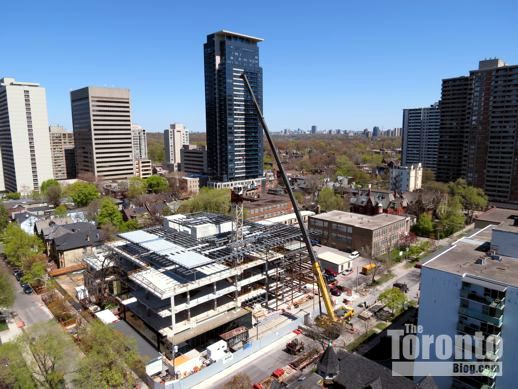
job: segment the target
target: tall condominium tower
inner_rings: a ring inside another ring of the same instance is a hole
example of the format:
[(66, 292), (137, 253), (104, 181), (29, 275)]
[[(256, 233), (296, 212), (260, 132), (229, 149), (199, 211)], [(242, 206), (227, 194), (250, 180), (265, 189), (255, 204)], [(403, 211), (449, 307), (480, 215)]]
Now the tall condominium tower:
[(518, 202), (518, 131), (518, 65), (510, 66), (498, 59), (480, 61), (479, 69), (471, 71), (469, 76), (443, 80), (441, 107), (441, 120), (439, 144), (439, 157), (437, 171), (437, 178), (443, 181), (451, 181), (463, 176), (470, 184), (483, 188), (491, 200)]
[(54, 178), (60, 180), (62, 180), (75, 177), (75, 168), (74, 135), (72, 132), (68, 132), (61, 126), (50, 126), (49, 131), (52, 163)]
[(181, 150), (184, 145), (189, 145), (189, 132), (183, 124), (177, 123), (171, 124), (169, 129), (164, 130), (164, 141), (165, 155), (166, 163), (174, 167), (174, 170), (179, 170), (180, 165), (181, 161)]
[(45, 89), (38, 84), (33, 83), (19, 82), (12, 78), (2, 78), (0, 82), (0, 152), (5, 190), (13, 192), (17, 191), (23, 194), (28, 194), (34, 190), (38, 191), (42, 182), (53, 177), (48, 125), (48, 121)]
[(207, 41), (204, 46), (206, 118), (207, 150), (209, 174), (212, 181), (219, 182), (239, 181), (262, 177), (263, 169), (263, 133), (252, 100), (240, 76), (244, 72), (248, 78), (261, 107), (263, 99), (262, 86), (262, 69), (259, 65), (259, 49), (257, 43), (262, 41), (262, 39), (227, 31), (220, 31), (207, 36)]
[(132, 124), (131, 129), (132, 129), (133, 145), (133, 152), (135, 160), (140, 160), (149, 158), (148, 157), (147, 142), (147, 133), (145, 129), (141, 126), (137, 124)]
[[(440, 117), (439, 103), (435, 103), (429, 107), (421, 108), (403, 109), (402, 146), (402, 164), (405, 166), (421, 163), (423, 167), (436, 172), (439, 135)], [(394, 128), (394, 136), (398, 136), (396, 130), (399, 130)]]
[(132, 136), (131, 123), (130, 93), (129, 89), (91, 87), (86, 87), (71, 92), (72, 115), (76, 153), (77, 171), (78, 177), (84, 174), (90, 174), (107, 179), (123, 179), (134, 175), (133, 140)]

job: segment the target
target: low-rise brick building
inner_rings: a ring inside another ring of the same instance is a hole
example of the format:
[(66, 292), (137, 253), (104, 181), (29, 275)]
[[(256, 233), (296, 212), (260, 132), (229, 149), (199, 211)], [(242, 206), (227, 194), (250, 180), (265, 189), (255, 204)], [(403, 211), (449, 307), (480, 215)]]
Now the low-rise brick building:
[(312, 234), (320, 240), (322, 244), (336, 248), (340, 250), (358, 250), (362, 255), (370, 258), (382, 255), (394, 247), (402, 236), (408, 234), (411, 225), (411, 221), (410, 217), (387, 214), (380, 214), (372, 216), (340, 211), (333, 211), (316, 215), (309, 218), (309, 229)]

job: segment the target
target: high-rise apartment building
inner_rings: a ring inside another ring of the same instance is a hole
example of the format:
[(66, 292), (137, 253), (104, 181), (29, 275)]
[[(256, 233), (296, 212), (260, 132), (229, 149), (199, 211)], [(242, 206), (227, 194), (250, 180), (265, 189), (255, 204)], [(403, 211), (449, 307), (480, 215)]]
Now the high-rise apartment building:
[(207, 170), (207, 153), (205, 147), (196, 146), (192, 145), (184, 145), (181, 150), (181, 170), (188, 174), (195, 174), (202, 175), (206, 174)]
[(316, 134), (317, 132), (317, 127), (316, 125), (312, 125), (311, 128), (311, 134)]
[(179, 170), (181, 162), (181, 150), (183, 146), (189, 144), (189, 132), (187, 128), (182, 124), (178, 123), (171, 124), (169, 129), (164, 130), (164, 137), (165, 159), (167, 164), (173, 167), (175, 171)]
[(89, 174), (106, 179), (123, 179), (133, 176), (135, 172), (133, 152), (133, 141), (131, 125), (131, 114), (130, 93), (129, 89), (94, 87), (86, 87), (71, 92), (72, 115), (76, 153), (77, 175)]
[(390, 190), (397, 193), (413, 192), (413, 191), (421, 189), (422, 183), (422, 175), (423, 169), (421, 163), (405, 166), (394, 166), (389, 170), (390, 180)]
[(249, 80), (261, 108), (263, 100), (262, 85), (262, 69), (259, 64), (259, 51), (258, 44), (262, 39), (227, 31), (220, 31), (207, 36), (207, 41), (204, 46), (206, 117), (207, 149), (210, 181), (219, 182), (231, 182), (257, 179), (263, 175), (263, 133), (252, 100), (240, 76), (245, 73)]
[[(418, 333), (419, 341), (423, 343), (425, 337), (435, 339), (443, 338), (450, 340), (457, 336), (468, 337), (462, 341), (453, 345), (454, 355), (443, 353), (436, 347), (431, 347), (431, 354), (424, 356), (421, 352), (418, 358), (431, 368), (433, 363), (449, 363), (476, 362), (480, 364), (489, 363), (501, 363), (501, 376), (495, 368), (490, 366), (475, 374), (468, 374), (464, 376), (435, 376), (434, 380), (439, 388), (516, 388), (518, 359), (515, 346), (518, 342), (518, 333), (515, 326), (518, 321), (518, 224), (518, 211), (514, 219), (510, 218), (495, 226), (491, 224), (467, 237), (459, 239), (450, 247), (423, 264), (421, 274), (418, 322), (420, 329)], [(478, 357), (473, 351), (474, 336), (483, 339), (493, 338), (491, 343), (492, 347), (481, 347)], [(415, 376), (423, 375), (414, 371)]]
[[(76, 177), (75, 176), (75, 160), (74, 139), (74, 135), (72, 132), (68, 132), (61, 126), (50, 126), (49, 129), (50, 144), (51, 150), (52, 163), (54, 178), (58, 180), (62, 180)], [(67, 158), (69, 159), (67, 163)]]
[[(439, 132), (440, 122), (440, 114), (439, 103), (435, 103), (429, 107), (421, 108), (403, 109), (402, 146), (402, 164), (408, 166), (408, 165), (421, 163), (423, 167), (436, 172), (438, 155)], [(394, 136), (401, 136), (401, 129), (394, 129)]]
[(374, 137), (379, 137), (381, 135), (381, 131), (379, 127), (378, 126), (374, 126), (373, 128), (372, 135)]
[(18, 82), (11, 78), (2, 78), (0, 82), (0, 154), (2, 158), (3, 181), (7, 191), (28, 194), (34, 190), (38, 191), (42, 182), (53, 177), (48, 125), (48, 121), (45, 89), (35, 83)]
[(437, 178), (442, 181), (451, 181), (463, 176), (470, 184), (483, 188), (491, 200), (518, 202), (518, 165), (515, 161), (518, 157), (518, 78), (518, 65), (509, 66), (499, 59), (479, 61), (479, 69), (471, 71), (469, 76), (443, 80), (441, 105), (441, 120), (439, 144), (439, 156), (437, 172)]
[(131, 129), (132, 129), (133, 145), (133, 153), (135, 160), (143, 160), (148, 159), (147, 140), (147, 133), (145, 129), (141, 126), (137, 124), (132, 124)]

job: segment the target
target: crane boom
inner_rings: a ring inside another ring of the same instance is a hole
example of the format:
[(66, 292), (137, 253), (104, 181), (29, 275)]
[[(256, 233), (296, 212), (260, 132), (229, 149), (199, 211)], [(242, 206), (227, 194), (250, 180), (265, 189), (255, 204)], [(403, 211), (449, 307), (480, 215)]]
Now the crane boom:
[(328, 317), (333, 322), (337, 320), (328, 286), (324, 278), (320, 264), (313, 249), (306, 226), (305, 226), (292, 190), (286, 174), (281, 162), (280, 158), (274, 145), (266, 123), (261, 110), (246, 74), (242, 73), (240, 77), (243, 79), (247, 89), (252, 99), (258, 116), (280, 172), (294, 210), (299, 226), (301, 230), (303, 239), (307, 249), (312, 265), (313, 272), (315, 276), (319, 290), (321, 291)]

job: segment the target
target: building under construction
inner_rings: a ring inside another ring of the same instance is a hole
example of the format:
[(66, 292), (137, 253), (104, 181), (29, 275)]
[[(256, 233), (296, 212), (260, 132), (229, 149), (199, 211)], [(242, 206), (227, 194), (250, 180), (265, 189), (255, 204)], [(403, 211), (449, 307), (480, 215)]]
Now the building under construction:
[[(299, 228), (282, 224), (263, 225), (244, 221), (238, 240), (233, 219), (228, 216), (206, 213), (165, 217), (163, 225), (120, 234), (120, 240), (110, 243), (107, 248), (109, 260), (93, 257), (86, 260), (89, 270), (86, 274), (99, 274), (103, 267), (117, 267), (122, 287), (119, 296), (125, 320), (171, 358), (174, 345), (180, 350), (203, 346), (218, 338), (220, 334), (239, 326), (252, 327), (254, 309), (278, 310), (284, 308), (291, 308), (294, 301), (304, 295), (303, 286), (312, 282), (313, 278), (311, 267)], [(91, 285), (96, 282), (94, 278), (86, 276), (85, 285)]]

